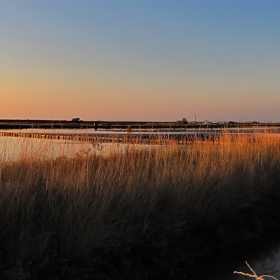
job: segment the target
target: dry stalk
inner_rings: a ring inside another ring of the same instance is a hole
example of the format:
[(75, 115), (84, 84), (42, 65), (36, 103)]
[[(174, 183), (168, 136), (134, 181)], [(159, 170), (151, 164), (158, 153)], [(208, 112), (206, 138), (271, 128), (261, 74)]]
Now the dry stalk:
[(258, 276), (255, 272), (250, 266), (247, 262), (245, 262), (246, 264), (253, 274), (244, 273), (242, 272), (234, 271), (234, 274), (237, 274), (245, 276), (252, 278), (255, 278), (257, 280), (265, 280), (264, 277), (270, 278), (276, 280), (277, 280), (276, 278), (270, 275), (264, 275)]

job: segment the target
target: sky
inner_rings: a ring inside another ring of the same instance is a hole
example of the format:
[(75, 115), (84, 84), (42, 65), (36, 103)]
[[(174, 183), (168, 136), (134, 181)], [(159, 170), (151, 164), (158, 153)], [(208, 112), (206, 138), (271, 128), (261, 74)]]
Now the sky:
[(98, 0), (0, 0), (0, 119), (35, 119), (68, 120), (77, 117), (83, 120), (105, 120), (174, 121), (184, 118), (189, 120), (234, 121), (259, 121), (263, 122), (280, 121), (280, 0)]

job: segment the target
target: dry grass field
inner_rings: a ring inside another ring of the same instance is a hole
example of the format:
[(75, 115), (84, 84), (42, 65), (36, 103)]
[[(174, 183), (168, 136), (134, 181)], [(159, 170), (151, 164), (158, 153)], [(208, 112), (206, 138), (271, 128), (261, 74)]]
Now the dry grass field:
[(42, 159), (39, 154), (31, 157), (23, 152), (17, 160), (9, 161), (0, 157), (0, 279), (147, 279), (160, 271), (169, 271), (177, 265), (191, 263), (199, 257), (260, 235), (269, 229), (279, 225), (280, 201), (280, 138), (267, 135), (241, 135), (233, 137), (225, 134), (218, 143), (182, 145), (164, 145), (159, 148), (138, 150), (135, 146), (130, 145), (120, 152), (112, 152), (108, 157), (89, 149), (84, 149), (70, 157), (63, 157)]

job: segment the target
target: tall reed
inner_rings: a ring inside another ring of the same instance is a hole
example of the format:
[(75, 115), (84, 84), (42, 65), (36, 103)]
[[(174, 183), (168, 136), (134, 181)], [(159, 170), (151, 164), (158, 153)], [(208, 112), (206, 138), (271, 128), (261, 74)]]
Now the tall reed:
[(195, 237), (197, 228), (217, 228), (216, 236), (229, 238), (228, 232), (217, 226), (231, 217), (236, 222), (244, 209), (256, 206), (262, 209), (257, 215), (263, 215), (263, 202), (269, 206), (272, 199), (280, 199), (280, 140), (266, 135), (241, 135), (237, 136), (225, 135), (213, 144), (197, 142), (187, 145), (165, 145), (155, 148), (139, 149), (129, 144), (126, 149), (103, 156), (87, 149), (82, 150), (71, 157), (46, 158), (23, 155), (15, 161), (1, 160), (0, 165), (0, 234), (1, 268), (11, 277), (27, 279), (32, 275), (66, 273), (72, 277), (75, 273), (89, 273), (91, 269), (97, 276), (109, 268), (113, 271), (117, 267), (121, 267), (121, 273), (126, 273), (137, 266), (149, 271), (149, 263), (166, 265), (166, 261), (188, 261), (197, 254), (193, 245), (202, 246)]

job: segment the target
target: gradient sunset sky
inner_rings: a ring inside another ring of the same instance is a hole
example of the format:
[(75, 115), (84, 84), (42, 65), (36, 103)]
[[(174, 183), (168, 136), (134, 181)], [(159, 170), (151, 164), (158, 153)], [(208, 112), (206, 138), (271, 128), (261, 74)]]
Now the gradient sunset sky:
[(174, 121), (185, 117), (189, 120), (196, 120), (229, 121), (247, 121), (280, 121), (280, 0), (222, 0), (218, 1), (204, 0), (186, 0), (176, 1), (144, 0), (140, 1), (96, 0), (57, 1), (39, 0), (28, 1), (0, 0), (0, 119), (57, 119), (70, 120), (76, 116), (84, 120), (135, 120)]

